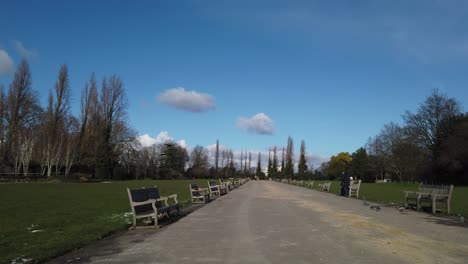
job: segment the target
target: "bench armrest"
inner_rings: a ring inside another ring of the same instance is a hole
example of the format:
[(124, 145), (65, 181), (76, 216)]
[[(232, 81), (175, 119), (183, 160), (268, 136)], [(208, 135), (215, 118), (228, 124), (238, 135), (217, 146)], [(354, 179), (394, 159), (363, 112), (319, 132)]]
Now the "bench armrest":
[(132, 202), (132, 206), (139, 206), (149, 204), (155, 204), (156, 202), (157, 201), (153, 199), (149, 199), (149, 200), (141, 202)]
[(409, 195), (410, 194), (418, 194), (418, 192), (414, 191), (404, 191), (405, 197)]
[(172, 194), (174, 195), (170, 195), (169, 194), (168, 199), (173, 199), (175, 203), (179, 204), (178, 203), (177, 196), (178, 198), (177, 194)]
[(168, 202), (166, 201), (168, 201), (168, 197), (165, 197), (163, 196), (158, 199), (156, 199), (157, 202), (164, 201), (165, 206), (168, 206)]

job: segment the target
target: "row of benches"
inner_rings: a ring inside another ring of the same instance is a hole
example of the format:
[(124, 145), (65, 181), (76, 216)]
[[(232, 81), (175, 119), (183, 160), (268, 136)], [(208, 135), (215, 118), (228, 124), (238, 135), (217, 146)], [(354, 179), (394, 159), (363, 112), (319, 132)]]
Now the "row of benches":
[[(418, 210), (421, 210), (424, 204), (429, 204), (433, 213), (444, 210), (448, 214), (450, 214), (451, 208), (451, 199), (454, 186), (452, 185), (432, 185), (420, 184), (418, 187), (418, 191), (404, 191), (404, 203), (405, 208), (409, 208), (413, 207)], [(281, 182), (309, 188), (314, 188), (314, 181), (304, 181), (283, 179)], [(349, 193), (349, 197), (359, 197), (359, 193), (361, 182), (360, 180), (358, 181), (351, 181)], [(330, 192), (331, 181), (318, 184), (317, 190)]]
[(241, 179), (235, 178), (231, 178), (229, 179), (219, 179), (219, 182), (214, 180), (208, 181), (208, 188), (199, 188), (197, 184), (194, 183), (189, 185), (191, 197), (192, 204), (201, 203), (203, 204), (209, 201), (211, 197), (218, 197), (224, 195), (228, 193), (232, 190), (239, 187), (244, 184), (249, 180), (241, 177)]
[[(180, 207), (177, 194), (173, 194), (168, 196), (160, 196), (159, 188), (155, 187), (136, 189), (127, 189), (130, 205), (133, 217), (133, 224), (132, 228), (137, 228), (137, 219), (148, 218), (154, 220), (154, 227), (158, 227), (158, 218), (169, 217), (180, 214)], [(223, 195), (247, 182), (249, 179), (231, 179), (226, 180), (222, 179), (219, 180), (219, 184), (215, 181), (208, 181), (209, 188), (199, 188), (197, 184), (189, 184), (191, 199), (192, 203), (205, 203), (211, 200), (210, 198)]]
[[(314, 185), (315, 181), (294, 180), (286, 179), (282, 179), (281, 182), (298, 186), (306, 187), (307, 188), (314, 189)], [(350, 181), (349, 197), (354, 197), (358, 198), (359, 196), (359, 192), (361, 184), (361, 180), (357, 180), (359, 181)], [(330, 192), (330, 190), (332, 182), (328, 180), (328, 182), (319, 183), (316, 189), (320, 191), (323, 191)]]

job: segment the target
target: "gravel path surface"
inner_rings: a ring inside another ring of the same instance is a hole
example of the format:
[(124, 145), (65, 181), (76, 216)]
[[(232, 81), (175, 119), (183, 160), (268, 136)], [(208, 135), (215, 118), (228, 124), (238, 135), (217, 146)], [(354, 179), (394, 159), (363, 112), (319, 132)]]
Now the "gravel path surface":
[(468, 263), (468, 228), (458, 225), (454, 220), (411, 211), (402, 214), (396, 208), (384, 207), (379, 211), (372, 210), (360, 200), (341, 197), (304, 188), (268, 181), (253, 181), (210, 203), (177, 222), (159, 230), (138, 230), (102, 240), (95, 244), (52, 261), (51, 263), (238, 263), (434, 263)]

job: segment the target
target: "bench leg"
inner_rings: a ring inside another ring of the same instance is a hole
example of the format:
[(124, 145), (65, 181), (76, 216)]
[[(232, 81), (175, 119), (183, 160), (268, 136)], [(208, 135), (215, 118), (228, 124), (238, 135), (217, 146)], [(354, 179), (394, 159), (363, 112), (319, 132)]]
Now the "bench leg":
[(447, 214), (450, 214), (450, 203), (448, 199), (447, 204)]
[(434, 199), (432, 199), (432, 213), (436, 213), (436, 200)]

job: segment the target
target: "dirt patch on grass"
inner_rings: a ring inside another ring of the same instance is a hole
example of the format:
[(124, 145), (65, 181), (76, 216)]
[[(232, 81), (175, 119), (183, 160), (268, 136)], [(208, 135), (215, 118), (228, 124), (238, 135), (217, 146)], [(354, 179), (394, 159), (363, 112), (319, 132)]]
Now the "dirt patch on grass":
[(330, 205), (318, 202), (308, 199), (305, 195), (287, 191), (277, 185), (270, 184), (265, 186), (266, 190), (258, 196), (264, 198), (290, 200), (299, 207), (319, 213), (323, 222), (336, 228), (343, 232), (352, 236), (352, 243), (356, 243), (366, 248), (396, 257), (400, 258), (402, 262), (415, 263), (465, 263), (459, 259), (468, 259), (468, 246), (447, 241), (438, 240), (408, 232), (387, 224), (377, 222), (375, 218), (360, 215), (354, 212), (341, 210)]

